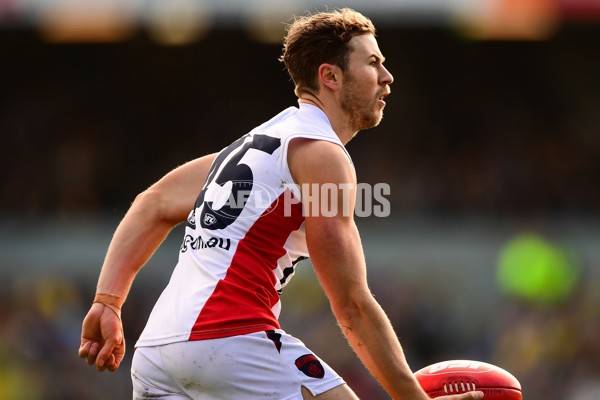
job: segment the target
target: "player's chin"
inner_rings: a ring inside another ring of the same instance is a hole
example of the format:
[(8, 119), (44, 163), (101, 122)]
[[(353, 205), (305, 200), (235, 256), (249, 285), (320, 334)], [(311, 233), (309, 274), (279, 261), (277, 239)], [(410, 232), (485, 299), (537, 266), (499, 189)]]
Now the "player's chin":
[(383, 118), (383, 108), (377, 110), (372, 119), (373, 121), (373, 127), (374, 127), (378, 126), (381, 122)]

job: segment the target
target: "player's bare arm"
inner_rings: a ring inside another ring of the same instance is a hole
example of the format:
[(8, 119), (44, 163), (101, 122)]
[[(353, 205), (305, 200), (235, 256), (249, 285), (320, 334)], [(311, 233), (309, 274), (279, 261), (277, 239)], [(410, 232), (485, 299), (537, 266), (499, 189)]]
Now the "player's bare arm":
[(195, 201), (205, 182), (212, 162), (217, 154), (213, 154), (189, 162), (175, 169), (137, 196), (132, 205), (117, 229), (108, 250), (100, 276), (97, 290), (103, 292), (114, 293), (122, 296), (128, 292), (135, 275), (159, 246), (173, 227), (185, 220), (192, 209)]
[(175, 225), (186, 220), (187, 216), (192, 209), (195, 201), (205, 182), (216, 153), (189, 162), (175, 169), (137, 196), (115, 232), (104, 261), (97, 287), (97, 297), (83, 323), (81, 344), (78, 355), (91, 365), (95, 363), (99, 370), (108, 369), (115, 372), (123, 357), (125, 348), (120, 313), (120, 307), (126, 298), (136, 274), (153, 254)]
[[(350, 195), (350, 214), (339, 212), (335, 216), (305, 215), (306, 238), (311, 259), (318, 277), (329, 299), (334, 314), (341, 328), (352, 347), (363, 363), (394, 399), (429, 399), (414, 377), (407, 363), (401, 346), (387, 316), (372, 295), (367, 283), (366, 266), (360, 238), (353, 216), (355, 192), (352, 188)], [(342, 148), (335, 144), (323, 141), (297, 140), (291, 143), (288, 155), (290, 170), (296, 183), (300, 185), (333, 183), (337, 185), (349, 184), (355, 188), (356, 179), (354, 170)], [(445, 397), (445, 399), (476, 399), (483, 394), (474, 392), (463, 395)], [(340, 190), (338, 194), (338, 211), (349, 206), (341, 203), (345, 199)], [(319, 201), (330, 201), (323, 198)]]

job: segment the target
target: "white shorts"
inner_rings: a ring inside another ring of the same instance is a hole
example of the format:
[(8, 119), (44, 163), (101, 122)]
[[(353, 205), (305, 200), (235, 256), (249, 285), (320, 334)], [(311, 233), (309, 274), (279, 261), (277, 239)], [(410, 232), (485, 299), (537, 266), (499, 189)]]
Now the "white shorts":
[(223, 338), (197, 341), (181, 342), (151, 347), (141, 347), (136, 349), (132, 363), (133, 399), (155, 399), (250, 400), (255, 399), (302, 400), (301, 387), (305, 387), (315, 396), (345, 383), (328, 365), (317, 357), (299, 340), (279, 330)]

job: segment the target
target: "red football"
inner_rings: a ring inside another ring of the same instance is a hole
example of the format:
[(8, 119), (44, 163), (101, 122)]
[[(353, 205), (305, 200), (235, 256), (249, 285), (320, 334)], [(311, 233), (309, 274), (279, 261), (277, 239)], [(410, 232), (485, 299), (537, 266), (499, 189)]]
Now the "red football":
[(431, 398), (477, 390), (484, 393), (484, 400), (522, 400), (521, 386), (518, 380), (510, 373), (496, 366), (484, 362), (464, 360), (451, 360), (437, 363), (426, 367), (416, 372), (415, 376), (423, 388)]

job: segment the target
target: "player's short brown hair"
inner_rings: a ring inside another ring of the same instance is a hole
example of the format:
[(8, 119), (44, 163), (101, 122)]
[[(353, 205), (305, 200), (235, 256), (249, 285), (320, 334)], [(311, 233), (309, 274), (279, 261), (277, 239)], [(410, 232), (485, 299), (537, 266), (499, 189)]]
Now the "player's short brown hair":
[(366, 34), (375, 34), (375, 29), (371, 20), (355, 10), (344, 8), (343, 9), (330, 11), (299, 17), (290, 25), (284, 42), (283, 53), (280, 59), (285, 65), (296, 86), (296, 95), (309, 91), (318, 91), (318, 69), (321, 64), (328, 63), (339, 67), (345, 72), (348, 65), (351, 49), (348, 43), (354, 36)]

